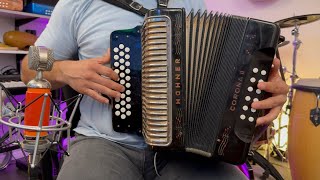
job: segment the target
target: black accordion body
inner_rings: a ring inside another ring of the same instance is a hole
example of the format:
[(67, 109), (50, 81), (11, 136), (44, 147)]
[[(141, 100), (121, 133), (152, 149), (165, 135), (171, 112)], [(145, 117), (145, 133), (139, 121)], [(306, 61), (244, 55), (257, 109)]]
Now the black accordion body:
[(116, 131), (125, 132), (142, 132), (147, 144), (156, 150), (167, 150), (191, 152), (208, 157), (216, 157), (224, 161), (235, 164), (243, 163), (247, 156), (253, 136), (257, 118), (261, 116), (261, 112), (252, 108), (250, 103), (264, 99), (264, 93), (256, 87), (258, 82), (267, 80), (277, 46), (280, 30), (275, 24), (259, 20), (224, 14), (191, 12), (187, 17), (183, 9), (155, 9), (148, 12), (145, 18), (143, 25), (132, 30), (115, 31), (111, 36), (112, 58), (112, 66), (119, 75), (121, 84), (125, 85), (127, 89), (121, 98), (114, 100), (113, 109), (113, 126)]

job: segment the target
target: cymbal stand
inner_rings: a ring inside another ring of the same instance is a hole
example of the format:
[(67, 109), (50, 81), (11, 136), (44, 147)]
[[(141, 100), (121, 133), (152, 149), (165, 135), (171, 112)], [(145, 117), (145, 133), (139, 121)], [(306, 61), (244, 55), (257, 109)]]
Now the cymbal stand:
[(293, 58), (292, 73), (290, 77), (291, 79), (291, 83), (289, 92), (288, 96), (289, 102), (286, 108), (286, 111), (289, 110), (289, 115), (292, 107), (293, 95), (293, 85), (298, 77), (296, 73), (296, 68), (297, 52), (302, 42), (299, 38), (299, 27), (296, 21), (295, 25), (295, 28), (293, 29), (291, 33), (294, 37), (294, 40), (292, 44), (293, 44), (294, 48), (293, 54)]

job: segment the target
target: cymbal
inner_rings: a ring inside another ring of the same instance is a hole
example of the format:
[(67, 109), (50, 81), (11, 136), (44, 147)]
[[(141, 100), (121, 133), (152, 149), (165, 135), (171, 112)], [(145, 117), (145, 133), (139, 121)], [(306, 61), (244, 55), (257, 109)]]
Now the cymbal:
[(301, 25), (309, 23), (316, 21), (320, 19), (320, 14), (306, 14), (308, 15), (304, 15), (296, 16), (280, 20), (275, 22), (277, 24), (282, 28), (294, 27), (296, 25)]
[(281, 47), (282, 47), (289, 44), (291, 42), (289, 41), (284, 41), (278, 44), (278, 48)]

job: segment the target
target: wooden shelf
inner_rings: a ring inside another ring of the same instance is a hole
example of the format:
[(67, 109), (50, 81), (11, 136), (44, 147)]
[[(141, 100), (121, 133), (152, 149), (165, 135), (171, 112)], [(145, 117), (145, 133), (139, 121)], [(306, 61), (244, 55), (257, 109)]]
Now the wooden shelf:
[(28, 54), (28, 51), (16, 50), (0, 50), (0, 54)]
[(4, 9), (0, 9), (0, 16), (5, 17), (13, 18), (14, 19), (18, 20), (32, 18), (43, 18), (48, 19), (51, 17), (49, 16), (42, 15), (30, 13), (17, 11), (6, 10)]

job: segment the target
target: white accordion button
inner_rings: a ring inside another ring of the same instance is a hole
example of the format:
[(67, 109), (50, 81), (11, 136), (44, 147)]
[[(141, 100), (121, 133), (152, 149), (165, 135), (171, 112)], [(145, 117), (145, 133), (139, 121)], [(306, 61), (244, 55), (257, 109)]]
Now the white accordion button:
[(127, 90), (126, 93), (127, 95), (131, 95), (131, 91), (129, 90)]
[(116, 47), (112, 50), (116, 53), (120, 52), (118, 51), (120, 50)]
[(119, 60), (119, 56), (118, 55), (114, 55), (114, 60)]
[(117, 102), (120, 102), (120, 98), (115, 98), (116, 103)]
[(241, 119), (243, 120), (247, 117), (245, 115), (241, 115), (240, 118)]
[(126, 47), (125, 49), (125, 53), (126, 51), (127, 53), (130, 52), (130, 48), (128, 47)]
[(125, 77), (126, 81), (130, 81), (131, 79), (131, 77), (129, 76), (127, 76)]
[(250, 101), (251, 99), (251, 97), (250, 96), (246, 96), (245, 99), (246, 101)]
[(121, 108), (120, 112), (121, 111), (123, 113), (127, 110), (125, 108)]
[(254, 68), (253, 71), (255, 73), (257, 73), (259, 71), (258, 68)]
[(255, 110), (257, 109), (251, 108), (251, 112), (253, 112), (253, 113), (257, 111)]
[(125, 46), (122, 44), (120, 44), (119, 47), (120, 49), (124, 49)]
[(114, 62), (114, 66), (117, 67), (119, 67), (119, 62)]
[(257, 82), (263, 82), (265, 81), (261, 79)]
[(243, 109), (245, 111), (247, 111), (249, 109), (248, 106), (243, 106), (242, 110)]
[(261, 75), (266, 75), (268, 73), (264, 70), (262, 70), (261, 73)]
[(130, 74), (131, 70), (130, 72), (130, 69), (126, 69), (125, 72), (126, 74)]
[(128, 53), (126, 56), (125, 54), (125, 59), (130, 59), (130, 55)]
[(123, 107), (126, 103), (124, 100), (120, 102), (120, 103)]
[(121, 65), (120, 68), (120, 70), (125, 70), (125, 66), (123, 65)]
[(260, 100), (258, 98), (254, 98), (253, 101), (254, 102), (256, 102)]
[(125, 119), (126, 117), (125, 113), (124, 115), (123, 113), (121, 116), (121, 119)]
[(259, 94), (261, 94), (261, 90), (260, 89), (256, 89), (256, 93)]
[(131, 86), (131, 84), (130, 83), (126, 83), (125, 87), (126, 86), (128, 88), (132, 87)]
[(124, 99), (126, 95), (123, 93), (121, 95), (122, 100), (123, 99)]
[(125, 54), (122, 50), (119, 54), (121, 57), (125, 55)]
[(248, 87), (248, 91), (251, 92), (253, 91), (253, 87)]
[(120, 70), (119, 72), (119, 69), (115, 69), (114, 72), (118, 74), (119, 74)]
[(250, 82), (254, 83), (255, 81), (256, 83), (256, 80), (253, 76), (250, 80)]
[(116, 104), (115, 107), (116, 109), (120, 109), (120, 105), (118, 104)]
[(131, 102), (131, 98), (129, 97), (127, 97), (126, 100), (127, 102)]
[(126, 62), (125, 63), (126, 66), (130, 66), (130, 62), (128, 61)]
[(132, 115), (131, 114), (131, 111), (127, 111), (126, 114), (128, 116)]
[(119, 61), (122, 65), (125, 61), (122, 57)]
[(127, 109), (131, 109), (131, 104), (127, 104), (126, 107)]
[(125, 80), (120, 80), (120, 84), (123, 85), (126, 83)]
[(126, 77), (125, 76), (125, 73), (120, 73), (119, 77), (120, 76), (122, 78)]
[(253, 117), (249, 117), (248, 119), (251, 123), (252, 121), (253, 123), (254, 119)]
[(116, 116), (120, 116), (120, 111), (116, 111), (115, 114)]

